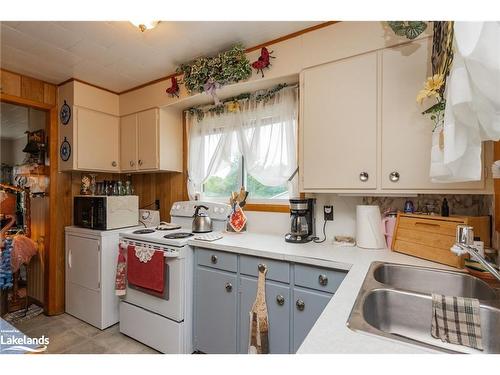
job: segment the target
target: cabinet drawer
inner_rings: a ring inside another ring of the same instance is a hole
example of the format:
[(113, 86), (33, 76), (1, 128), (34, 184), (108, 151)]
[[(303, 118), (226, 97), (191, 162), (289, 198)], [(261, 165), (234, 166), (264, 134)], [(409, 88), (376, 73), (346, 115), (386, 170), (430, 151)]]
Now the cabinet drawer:
[(407, 215), (406, 216), (400, 215), (398, 226), (406, 229), (433, 234), (438, 234), (450, 236), (455, 238), (457, 225), (466, 223), (465, 219), (455, 218), (438, 218)]
[(337, 289), (347, 274), (347, 271), (327, 269), (316, 267), (297, 264), (295, 267), (295, 285), (299, 285), (304, 287), (318, 290), (330, 293), (334, 293)]
[(288, 283), (290, 279), (289, 274), (289, 263), (281, 261), (274, 260), (266, 258), (260, 258), (242, 255), (240, 258), (240, 273), (246, 275), (258, 277), (258, 268), (259, 264), (264, 264), (268, 267), (268, 271), (266, 275), (266, 279)]
[(228, 253), (214, 250), (197, 249), (197, 264), (218, 269), (235, 272), (237, 271), (237, 254)]

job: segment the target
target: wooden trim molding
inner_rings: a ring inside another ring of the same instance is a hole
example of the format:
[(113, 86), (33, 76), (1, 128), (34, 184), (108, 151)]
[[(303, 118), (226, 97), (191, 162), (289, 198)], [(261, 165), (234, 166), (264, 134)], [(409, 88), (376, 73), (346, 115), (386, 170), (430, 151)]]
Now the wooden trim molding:
[(284, 213), (289, 213), (290, 211), (289, 205), (275, 204), (270, 203), (270, 204), (265, 203), (261, 204), (253, 204), (249, 203), (244, 206), (244, 210), (247, 211), (269, 212)]
[(81, 83), (86, 85), (91, 86), (98, 89), (103, 90), (116, 95), (119, 95), (123, 92), (117, 92), (91, 83), (77, 78), (72, 77), (62, 82), (57, 85), (58, 87), (70, 82), (74, 82), (73, 81)]
[(41, 102), (36, 101), (29, 99), (24, 98), (2, 93), (0, 93), (0, 101), (2, 101), (10, 103), (28, 107), (31, 107), (44, 110), (49, 110), (54, 107), (52, 105)]

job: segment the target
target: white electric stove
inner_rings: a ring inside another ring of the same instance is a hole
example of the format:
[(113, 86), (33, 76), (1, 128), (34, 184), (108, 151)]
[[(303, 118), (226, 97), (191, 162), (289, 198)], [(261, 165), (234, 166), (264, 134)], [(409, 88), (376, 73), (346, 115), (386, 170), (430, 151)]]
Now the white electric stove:
[[(191, 226), (196, 205), (203, 205), (208, 207), (207, 214), (212, 219), (213, 231), (222, 232), (226, 229), (226, 223), (230, 210), (229, 205), (219, 203), (195, 201), (174, 202), (170, 212), (172, 224), (124, 231), (120, 233), (120, 241), (125, 245), (148, 247), (165, 252), (165, 293), (160, 297), (143, 290), (128, 285), (126, 295), (120, 303), (120, 331), (125, 334), (163, 353), (185, 354), (192, 353), (193, 251), (187, 242), (197, 234), (192, 233)], [(173, 227), (178, 229), (169, 229)]]

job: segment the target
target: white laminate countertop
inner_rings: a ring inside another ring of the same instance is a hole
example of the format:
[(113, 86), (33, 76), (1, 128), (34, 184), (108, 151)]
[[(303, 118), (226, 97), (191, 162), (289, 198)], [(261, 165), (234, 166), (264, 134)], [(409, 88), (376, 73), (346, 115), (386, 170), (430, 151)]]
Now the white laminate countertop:
[(388, 354), (437, 353), (431, 349), (365, 333), (349, 329), (346, 324), (371, 262), (380, 261), (446, 269), (452, 269), (443, 265), (387, 250), (369, 250), (356, 247), (337, 247), (327, 240), (325, 243), (294, 244), (285, 242), (283, 236), (252, 233), (225, 233), (223, 238), (213, 242), (193, 240), (188, 241), (191, 246), (214, 249), (241, 254), (251, 255), (345, 270), (349, 271), (338, 289), (315, 324), (297, 352), (314, 354), (323, 353), (383, 353)]

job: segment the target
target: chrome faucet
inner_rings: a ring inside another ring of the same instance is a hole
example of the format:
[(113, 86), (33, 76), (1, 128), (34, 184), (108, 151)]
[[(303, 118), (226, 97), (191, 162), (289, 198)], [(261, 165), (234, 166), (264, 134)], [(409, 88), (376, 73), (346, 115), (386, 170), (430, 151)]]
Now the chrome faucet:
[(478, 250), (472, 246), (474, 237), (473, 228), (472, 226), (464, 225), (457, 225), (456, 234), (456, 243), (452, 246), (450, 250), (458, 255), (462, 255), (466, 253), (470, 254), (474, 258), (489, 272), (500, 282), (500, 273), (478, 253)]

